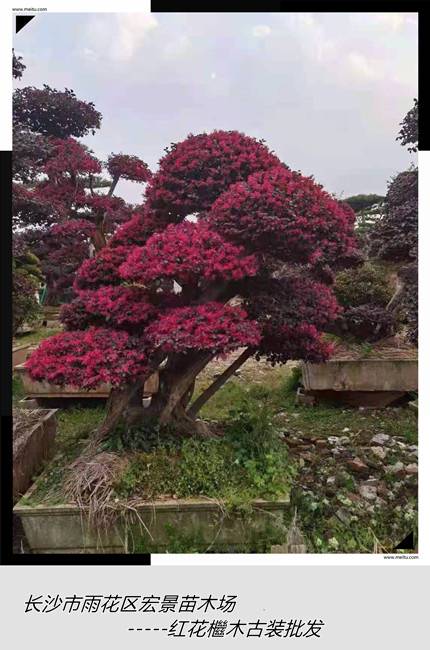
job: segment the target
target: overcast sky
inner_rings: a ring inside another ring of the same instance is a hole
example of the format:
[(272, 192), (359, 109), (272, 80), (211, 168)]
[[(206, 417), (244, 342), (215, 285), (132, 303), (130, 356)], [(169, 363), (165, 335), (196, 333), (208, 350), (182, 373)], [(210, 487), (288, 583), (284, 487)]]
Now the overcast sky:
[[(320, 13), (160, 14), (39, 14), (15, 38), (14, 46), (28, 67), (17, 86), (48, 84), (59, 89), (72, 88), (79, 98), (93, 101), (103, 116), (100, 132), (83, 140), (103, 160), (113, 151), (139, 155), (154, 171), (165, 147), (194, 133), (216, 129), (235, 129), (264, 140), (288, 166), (313, 176), (331, 192), (345, 196), (360, 193), (385, 193), (388, 178), (409, 166), (414, 158), (395, 140), (401, 120), (417, 95), (417, 15), (410, 13), (326, 14)], [(123, 181), (116, 191), (129, 201), (140, 202), (141, 186)]]

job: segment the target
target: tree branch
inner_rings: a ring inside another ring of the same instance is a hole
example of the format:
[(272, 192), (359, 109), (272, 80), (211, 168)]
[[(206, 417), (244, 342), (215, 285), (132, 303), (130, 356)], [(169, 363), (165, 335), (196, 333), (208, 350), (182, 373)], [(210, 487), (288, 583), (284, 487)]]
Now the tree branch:
[(120, 177), (120, 175), (113, 176), (112, 183), (107, 194), (108, 197), (112, 196)]
[(234, 373), (256, 350), (252, 348), (246, 348), (228, 368), (205, 390), (201, 393), (199, 397), (195, 400), (187, 411), (188, 416), (195, 417), (204, 404), (219, 390)]

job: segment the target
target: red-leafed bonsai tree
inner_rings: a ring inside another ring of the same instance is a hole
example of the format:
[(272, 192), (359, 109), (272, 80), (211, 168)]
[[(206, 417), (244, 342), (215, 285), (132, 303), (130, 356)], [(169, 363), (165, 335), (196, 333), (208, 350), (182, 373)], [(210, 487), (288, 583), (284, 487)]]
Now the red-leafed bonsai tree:
[[(135, 156), (112, 154), (104, 166), (88, 148), (76, 139), (94, 132), (101, 126), (101, 116), (92, 103), (78, 99), (72, 89), (59, 91), (44, 84), (43, 88), (27, 87), (15, 89), (13, 99), (13, 221), (17, 235), (40, 259), (48, 290), (48, 302), (54, 304), (66, 300), (70, 293), (76, 271), (93, 249), (100, 250), (117, 226), (132, 217), (132, 206), (112, 194), (120, 178), (142, 183), (146, 183), (152, 174), (146, 164)], [(20, 79), (25, 68), (21, 58), (13, 54), (13, 77)], [(104, 168), (108, 175), (101, 175)]]
[[(121, 226), (103, 249), (80, 266), (75, 282), (76, 299), (63, 308), (62, 318), (68, 330), (43, 342), (26, 364), (32, 379), (91, 388), (104, 381), (113, 385), (104, 422), (98, 433), (98, 441), (109, 433), (121, 417), (127, 413), (175, 427), (178, 431), (192, 433), (205, 427), (195, 417), (204, 403), (249, 356), (263, 357), (274, 363), (284, 363), (289, 359), (326, 360), (331, 348), (321, 335), (326, 325), (338, 315), (339, 308), (330, 287), (334, 270), (351, 262), (355, 255), (354, 212), (328, 194), (315, 181), (287, 168), (262, 142), (237, 132), (216, 131), (210, 134), (192, 135), (169, 149), (147, 186), (145, 208)], [(194, 384), (197, 376), (214, 357), (240, 349), (232, 365), (193, 402)], [(148, 408), (142, 408), (142, 390), (145, 379), (158, 369), (161, 387)], [(130, 163), (130, 174), (137, 169)]]

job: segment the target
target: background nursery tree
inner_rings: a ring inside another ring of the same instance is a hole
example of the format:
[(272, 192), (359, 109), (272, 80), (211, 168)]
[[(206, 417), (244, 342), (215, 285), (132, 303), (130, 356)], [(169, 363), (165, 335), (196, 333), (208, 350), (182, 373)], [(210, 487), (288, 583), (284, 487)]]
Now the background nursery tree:
[[(389, 309), (395, 313), (405, 311), (409, 339), (416, 345), (418, 341), (418, 168), (413, 166), (409, 170), (399, 173), (390, 183), (386, 198), (383, 217), (377, 225), (372, 234), (371, 253), (376, 257), (396, 263), (400, 265), (398, 276), (399, 281), (398, 288), (389, 305)], [(418, 103), (415, 99), (413, 108), (408, 112), (401, 124), (401, 128), (398, 138), (403, 146), (408, 146), (409, 152), (416, 152), (418, 148)]]
[[(122, 199), (112, 195), (120, 178), (145, 183), (151, 175), (148, 166), (137, 157), (121, 154), (111, 155), (104, 166), (88, 149), (76, 139), (100, 129), (101, 115), (95, 108), (93, 103), (79, 100), (71, 89), (59, 91), (44, 84), (42, 89), (32, 87), (16, 88), (13, 98), (13, 223), (18, 235), (40, 259), (48, 290), (47, 303), (57, 304), (70, 298), (74, 276), (82, 261), (90, 256), (93, 249), (100, 250), (117, 226), (131, 217), (131, 207)], [(25, 67), (20, 58), (13, 55), (13, 76), (20, 79)], [(109, 173), (109, 179), (102, 175), (103, 168)]]
[[(139, 416), (143, 430), (154, 421), (183, 433), (207, 432), (207, 428), (195, 418), (200, 408), (249, 356), (264, 357), (274, 364), (293, 359), (321, 361), (330, 355), (330, 347), (321, 334), (340, 311), (331, 287), (335, 270), (355, 261), (354, 212), (322, 189), (314, 180), (289, 169), (261, 142), (237, 132), (214, 131), (210, 134), (191, 135), (169, 148), (147, 186), (145, 209), (121, 226), (103, 249), (81, 265), (74, 284), (76, 298), (62, 309), (62, 319), (68, 330), (43, 342), (26, 364), (32, 379), (91, 388), (104, 381), (113, 385), (105, 419), (94, 441), (105, 438), (126, 412)], [(240, 349), (240, 357), (193, 402), (195, 378), (214, 357)], [(157, 369), (160, 374), (160, 391), (152, 397), (150, 408), (142, 408), (142, 389), (145, 379)]]
[(356, 233), (360, 246), (364, 253), (368, 252), (370, 246), (369, 241), (372, 236), (373, 229), (380, 219), (385, 199), (385, 197), (377, 194), (361, 194), (349, 197), (343, 200), (356, 212), (356, 221), (355, 225)]
[(13, 323), (12, 332), (14, 336), (24, 323), (31, 323), (39, 317), (40, 313), (40, 307), (36, 296), (41, 282), (43, 278), (38, 258), (27, 249), (21, 241), (13, 241), (12, 252), (12, 291)]

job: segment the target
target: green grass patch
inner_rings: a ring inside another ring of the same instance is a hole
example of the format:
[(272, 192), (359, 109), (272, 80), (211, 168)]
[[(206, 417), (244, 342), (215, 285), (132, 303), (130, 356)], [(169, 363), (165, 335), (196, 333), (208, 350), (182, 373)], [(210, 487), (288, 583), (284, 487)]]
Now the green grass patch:
[[(297, 371), (278, 368), (268, 371), (264, 380), (259, 383), (250, 383), (238, 377), (231, 379), (203, 408), (200, 415), (204, 419), (221, 423), (225, 433), (223, 438), (200, 439), (181, 439), (170, 431), (155, 429), (151, 432), (139, 430), (133, 432), (133, 445), (125, 444), (120, 432), (112, 436), (105, 449), (127, 455), (128, 463), (115, 485), (117, 496), (123, 499), (137, 496), (143, 499), (174, 496), (180, 498), (204, 496), (222, 501), (233, 506), (242, 506), (255, 498), (275, 498), (288, 494), (296, 469), (288, 458), (287, 447), (280, 436), (293, 434), (324, 437), (329, 435), (370, 436), (379, 433), (404, 437), (407, 442), (415, 443), (417, 439), (417, 423), (415, 415), (409, 408), (372, 410), (360, 410), (328, 405), (300, 406), (295, 405), (295, 394), (299, 377)], [(32, 502), (52, 503), (61, 501), (61, 488), (65, 467), (81, 453), (91, 431), (100, 423), (104, 413), (103, 408), (90, 409), (72, 409), (59, 412), (59, 421), (56, 455), (39, 478)]]
[(14, 373), (12, 379), (12, 399), (14, 403), (24, 398), (25, 397), (25, 393), (22, 382), (21, 376), (18, 375), (18, 373)]
[(192, 438), (183, 440), (167, 436), (160, 435), (158, 443), (149, 451), (138, 451), (131, 455), (126, 469), (117, 481), (116, 488), (118, 496), (125, 498), (133, 496), (149, 499), (164, 496), (183, 498), (203, 496), (219, 500), (235, 507), (245, 504), (256, 498), (276, 498), (287, 494), (294, 471), (290, 464), (286, 445), (279, 437), (275, 423), (273, 409), (266, 397), (259, 402), (245, 393), (230, 407), (229, 418), (225, 422), (225, 435), (221, 438), (200, 439)]
[(340, 405), (320, 403), (314, 406), (300, 406), (295, 404), (296, 390), (301, 372), (296, 368), (289, 372), (283, 367), (280, 372), (270, 371), (270, 381), (258, 384), (248, 384), (238, 378), (231, 379), (202, 409), (200, 414), (203, 419), (227, 422), (231, 417), (231, 413), (247, 400), (254, 400), (258, 404), (265, 400), (273, 411), (279, 415), (276, 421), (278, 427), (288, 433), (309, 436), (332, 436), (343, 435), (343, 429), (349, 429), (348, 435), (368, 433), (370, 437), (378, 433), (404, 437), (407, 442), (416, 443), (418, 438), (417, 418), (410, 408), (365, 409), (349, 408)]
[(62, 331), (62, 328), (51, 328), (43, 327), (34, 332), (31, 332), (27, 334), (18, 335), (15, 337), (15, 341), (16, 345), (36, 345), (43, 340), (52, 336)]

